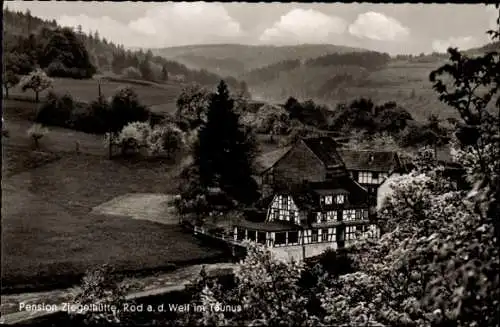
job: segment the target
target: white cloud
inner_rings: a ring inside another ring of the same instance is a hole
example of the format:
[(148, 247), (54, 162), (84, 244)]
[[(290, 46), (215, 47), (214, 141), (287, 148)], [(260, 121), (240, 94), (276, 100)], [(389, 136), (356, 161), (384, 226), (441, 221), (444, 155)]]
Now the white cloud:
[(221, 4), (197, 2), (199, 3), (172, 3), (156, 4), (142, 16), (126, 24), (121, 23), (108, 17), (95, 18), (84, 15), (74, 16), (62, 16), (57, 20), (61, 25), (72, 26), (82, 25), (84, 31), (97, 29), (101, 35), (114, 41), (129, 46), (142, 46), (147, 47), (210, 43), (230, 41), (242, 35), (240, 24), (232, 18)]
[(328, 43), (335, 40), (335, 36), (344, 33), (346, 29), (346, 22), (342, 19), (337, 17), (329, 16), (318, 11), (310, 9), (293, 9), (281, 17), (279, 21), (275, 22), (273, 26), (265, 30), (260, 36), (259, 40), (266, 43), (294, 44), (307, 43)]
[(358, 16), (354, 23), (349, 26), (349, 33), (360, 38), (367, 38), (380, 41), (397, 41), (406, 39), (410, 35), (409, 28), (404, 26), (397, 20), (393, 18), (377, 12), (370, 11), (359, 15)]
[(488, 5), (486, 8), (486, 10), (489, 16), (488, 27), (491, 29), (498, 29), (497, 20), (497, 19), (499, 16), (499, 9), (495, 8), (495, 6), (493, 5)]
[(466, 50), (475, 47), (480, 46), (481, 42), (471, 36), (465, 36), (461, 37), (451, 37), (446, 40), (434, 40), (432, 43), (432, 47), (433, 51), (439, 52), (443, 53), (446, 52), (449, 47), (456, 47), (462, 50)]
[(144, 38), (144, 34), (130, 30), (127, 25), (121, 23), (107, 16), (99, 17), (91, 17), (81, 14), (77, 16), (72, 16), (64, 15), (57, 19), (58, 24), (63, 26), (76, 27), (81, 24), (83, 32), (87, 32), (90, 30), (99, 32), (100, 36), (105, 38), (118, 44), (128, 44), (131, 42)]

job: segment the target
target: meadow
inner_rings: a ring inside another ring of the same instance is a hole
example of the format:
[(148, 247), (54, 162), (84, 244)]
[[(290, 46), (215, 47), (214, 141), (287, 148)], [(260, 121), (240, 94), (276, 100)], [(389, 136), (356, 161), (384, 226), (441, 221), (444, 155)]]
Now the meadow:
[[(103, 77), (100, 82), (101, 86), (101, 93), (104, 97), (108, 98), (114, 95), (119, 88), (126, 86), (132, 87), (138, 95), (140, 102), (150, 107), (157, 112), (170, 112), (175, 109), (175, 102), (184, 85), (177, 83), (169, 83), (163, 84), (138, 82), (131, 80), (123, 80)], [(98, 82), (97, 78), (84, 80), (60, 78), (53, 78), (53, 87), (40, 93), (40, 97), (41, 101), (50, 90), (59, 95), (70, 94), (74, 100), (88, 103), (97, 99), (99, 93)], [(10, 100), (30, 101), (34, 99), (34, 93), (28, 89), (25, 93), (18, 87), (9, 90)]]
[[(26, 132), (31, 125), (38, 105), (29, 100), (30, 94), (16, 90), (11, 93), (16, 100), (7, 100), (3, 102), (5, 123), (10, 137), (2, 137), (2, 292), (15, 292), (66, 287), (79, 282), (86, 269), (106, 263), (127, 274), (136, 274), (173, 269), (180, 266), (217, 260), (225, 260), (226, 254), (218, 248), (209, 247), (177, 225), (167, 225), (123, 216), (98, 214), (93, 208), (116, 197), (132, 193), (150, 193), (175, 194), (179, 182), (178, 175), (181, 169), (178, 162), (142, 160), (109, 160), (102, 136), (93, 135), (62, 128), (49, 127), (49, 133), (41, 140), (39, 149), (35, 150)], [(87, 81), (56, 79), (53, 88), (56, 93), (68, 92), (82, 101), (92, 101), (97, 95), (97, 82), (92, 80)], [(173, 101), (177, 95), (178, 86), (160, 87), (133, 85), (141, 100), (148, 104), (157, 104), (161, 101)], [(109, 97), (121, 83), (104, 81), (102, 91)], [(77, 141), (80, 146), (77, 154), (75, 147)]]

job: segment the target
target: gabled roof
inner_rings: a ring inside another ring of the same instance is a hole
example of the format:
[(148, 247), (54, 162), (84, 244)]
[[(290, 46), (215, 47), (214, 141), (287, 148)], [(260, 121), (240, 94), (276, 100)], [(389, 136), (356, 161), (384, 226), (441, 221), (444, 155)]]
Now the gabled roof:
[(282, 148), (261, 154), (255, 160), (256, 167), (257, 173), (260, 173), (270, 168), (291, 149), (291, 145), (286, 147)]
[(395, 169), (399, 169), (401, 164), (397, 153), (392, 151), (381, 151), (359, 150), (355, 150), (339, 149), (338, 152), (348, 170), (382, 171), (391, 171)]
[(316, 137), (312, 138), (303, 138), (302, 141), (323, 163), (327, 168), (336, 167), (340, 167), (344, 165), (343, 161), (337, 152), (338, 144), (330, 137)]
[(366, 189), (353, 180), (347, 175), (339, 176), (327, 181), (321, 182), (306, 182), (300, 185), (291, 186), (289, 189), (283, 189), (275, 192), (275, 194), (288, 195), (292, 196), (293, 200), (300, 210), (308, 211), (320, 209), (320, 195), (329, 194), (349, 193), (349, 205), (360, 205), (368, 203), (368, 194)]

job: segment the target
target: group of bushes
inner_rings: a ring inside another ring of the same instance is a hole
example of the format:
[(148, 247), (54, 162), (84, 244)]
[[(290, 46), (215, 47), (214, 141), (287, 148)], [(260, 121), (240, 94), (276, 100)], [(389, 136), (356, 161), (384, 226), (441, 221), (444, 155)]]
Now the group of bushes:
[[(186, 146), (187, 142), (183, 133), (174, 123), (164, 123), (151, 126), (149, 122), (132, 122), (123, 127), (121, 131), (112, 137), (112, 143), (120, 149), (122, 157), (131, 155), (144, 154), (159, 157), (173, 158)], [(109, 146), (109, 141), (110, 134), (106, 134), (104, 142), (106, 146)]]
[(71, 95), (67, 94), (60, 96), (53, 92), (48, 93), (45, 101), (40, 107), (37, 113), (36, 122), (47, 125), (69, 128), (93, 134), (103, 134), (110, 131), (119, 132), (127, 123), (138, 121), (147, 121), (150, 116), (150, 110), (139, 102), (137, 96), (133, 90), (129, 88), (124, 88), (117, 91), (110, 101), (100, 97), (89, 104), (75, 101)]

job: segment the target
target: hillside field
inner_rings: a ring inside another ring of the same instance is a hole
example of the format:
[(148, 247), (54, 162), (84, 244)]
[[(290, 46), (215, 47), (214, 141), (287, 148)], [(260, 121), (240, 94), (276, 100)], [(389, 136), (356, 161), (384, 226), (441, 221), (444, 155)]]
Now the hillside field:
[[(183, 84), (174, 83), (145, 85), (128, 81), (111, 81), (104, 78), (101, 82), (101, 92), (106, 98), (110, 97), (121, 87), (128, 86), (134, 89), (138, 95), (140, 102), (148, 106), (155, 112), (170, 112), (175, 111), (175, 104), (178, 96), (182, 90)], [(75, 100), (88, 103), (98, 98), (98, 83), (97, 79), (90, 79), (84, 80), (61, 78), (54, 78), (52, 90), (57, 94), (61, 95), (67, 93), (71, 95)], [(10, 102), (17, 99), (24, 100), (29, 100), (34, 99), (34, 93), (30, 90), (24, 92), (17, 87), (9, 90)], [(44, 97), (50, 89), (39, 94), (42, 101)]]

